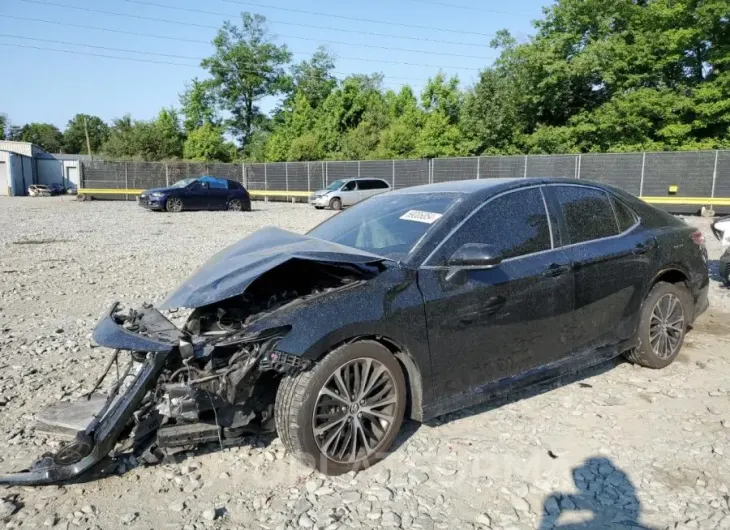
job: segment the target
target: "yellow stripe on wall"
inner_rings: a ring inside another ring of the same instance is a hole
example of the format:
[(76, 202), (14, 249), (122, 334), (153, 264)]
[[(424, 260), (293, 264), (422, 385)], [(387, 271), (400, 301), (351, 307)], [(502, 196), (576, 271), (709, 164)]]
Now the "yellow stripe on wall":
[[(644, 196), (639, 198), (644, 201), (651, 204), (689, 205), (706, 206), (730, 206), (730, 198), (688, 197), (668, 196), (660, 197)], [(140, 189), (112, 189), (90, 188), (78, 188), (78, 194), (95, 195), (140, 195), (144, 190)], [(263, 190), (248, 190), (249, 194), (256, 197), (309, 197), (312, 193), (303, 191)]]

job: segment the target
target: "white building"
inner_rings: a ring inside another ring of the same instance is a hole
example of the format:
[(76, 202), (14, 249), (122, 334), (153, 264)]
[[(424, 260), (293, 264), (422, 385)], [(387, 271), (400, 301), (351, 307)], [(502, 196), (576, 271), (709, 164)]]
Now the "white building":
[(43, 184), (60, 183), (67, 188), (78, 187), (80, 182), (81, 162), (83, 155), (51, 155), (38, 146), (31, 143), (0, 140), (0, 195), (21, 196), (27, 194), (28, 187), (32, 184)]

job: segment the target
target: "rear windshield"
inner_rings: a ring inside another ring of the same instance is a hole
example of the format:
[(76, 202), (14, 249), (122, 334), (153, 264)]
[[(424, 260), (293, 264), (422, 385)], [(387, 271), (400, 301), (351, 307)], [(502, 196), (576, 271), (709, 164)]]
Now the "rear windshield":
[(309, 232), (311, 236), (356, 248), (398, 261), (407, 257), (424, 235), (436, 225), (442, 217), (459, 199), (459, 194), (437, 194), (415, 193), (413, 194), (381, 194), (360, 203), (332, 217)]

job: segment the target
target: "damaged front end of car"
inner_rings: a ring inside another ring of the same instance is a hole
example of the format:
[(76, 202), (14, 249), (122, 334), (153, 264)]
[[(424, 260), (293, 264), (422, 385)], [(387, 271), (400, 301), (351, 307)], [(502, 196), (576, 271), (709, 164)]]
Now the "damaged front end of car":
[[(74, 438), (54, 454), (47, 454), (25, 471), (0, 475), (0, 485), (37, 485), (75, 481), (109, 458), (132, 453), (138, 461), (153, 464), (178, 451), (211, 442), (222, 447), (239, 444), (245, 436), (274, 430), (274, 404), (280, 377), (310, 368), (312, 360), (277, 350), (277, 344), (292, 328), (276, 314), (285, 308), (311, 303), (340, 290), (352, 288), (377, 274), (382, 260), (363, 253), (345, 254), (342, 249), (323, 248), (321, 241), (280, 231), (287, 251), (262, 250), (245, 253), (240, 242), (216, 256), (186, 281), (161, 304), (160, 308), (195, 307), (181, 330), (153, 306), (124, 311), (116, 303), (103, 315), (92, 335), (98, 344), (112, 349), (114, 353), (88, 396), (66, 408), (52, 420), (74, 431)], [(90, 400), (115, 365), (118, 376), (102, 399)], [(256, 246), (256, 237), (248, 238), (248, 244)]]

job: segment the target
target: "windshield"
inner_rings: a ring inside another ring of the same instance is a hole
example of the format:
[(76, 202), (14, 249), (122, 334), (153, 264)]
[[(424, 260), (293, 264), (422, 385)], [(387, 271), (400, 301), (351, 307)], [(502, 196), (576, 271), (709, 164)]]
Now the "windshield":
[(347, 181), (346, 179), (340, 179), (333, 182), (324, 189), (331, 191), (336, 191), (340, 189)]
[(444, 213), (459, 200), (459, 194), (437, 194), (415, 193), (413, 194), (382, 194), (369, 199), (331, 218), (314, 228), (309, 234), (314, 237), (353, 247), (398, 261), (403, 260), (413, 249), (426, 233), (436, 225)]
[(178, 181), (169, 187), (174, 188), (183, 188), (187, 186), (198, 179), (194, 178), (188, 178)]

